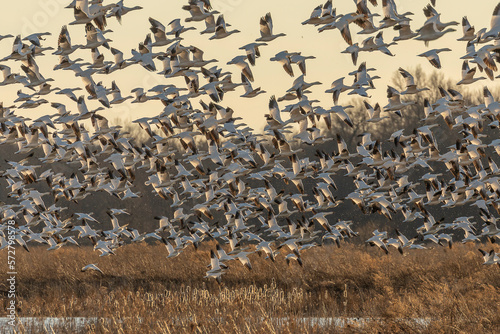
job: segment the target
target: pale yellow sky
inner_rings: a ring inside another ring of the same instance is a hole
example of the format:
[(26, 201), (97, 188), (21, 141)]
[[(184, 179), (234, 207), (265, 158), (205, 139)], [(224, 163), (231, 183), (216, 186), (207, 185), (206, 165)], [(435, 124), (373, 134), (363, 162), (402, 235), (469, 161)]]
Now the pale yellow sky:
[[(278, 63), (268, 60), (281, 50), (298, 51), (305, 55), (314, 55), (318, 59), (308, 60), (306, 82), (319, 81), (324, 85), (312, 87), (311, 98), (320, 99), (323, 107), (328, 108), (333, 105), (331, 95), (324, 93), (333, 81), (356, 69), (349, 56), (339, 53), (347, 47), (337, 29), (318, 33), (316, 27), (309, 25), (303, 27), (300, 23), (308, 18), (311, 12), (322, 1), (278, 0), (267, 1), (229, 0), (212, 0), (213, 7), (224, 14), (226, 22), (242, 32), (221, 40), (208, 41), (209, 36), (198, 33), (206, 27), (203, 22), (184, 23), (198, 29), (184, 34), (183, 45), (194, 45), (204, 50), (206, 59), (216, 58), (220, 67), (234, 72), (233, 79), (239, 81), (239, 71), (235, 66), (225, 64), (235, 56), (243, 54), (239, 47), (255, 40), (259, 35), (259, 19), (268, 12), (272, 14), (275, 33), (283, 32), (288, 35), (277, 39), (261, 49), (262, 56), (252, 68), (255, 78), (254, 87), (262, 87), (267, 93), (252, 99), (243, 99), (239, 97), (243, 92), (242, 88), (227, 94), (221, 104), (232, 107), (252, 129), (261, 130), (265, 124), (264, 114), (268, 112), (268, 100), (271, 95), (281, 96), (292, 84), (294, 78), (289, 77)], [(462, 61), (458, 58), (465, 53), (465, 42), (455, 41), (463, 35), (460, 24), (455, 32), (451, 33), (425, 47), (423, 42), (405, 41), (390, 47), (394, 58), (378, 52), (360, 54), (358, 62), (366, 61), (368, 66), (377, 68), (375, 74), (383, 78), (376, 82), (377, 90), (372, 95), (371, 102), (386, 105), (386, 86), (399, 66), (409, 69), (418, 65), (429, 71), (435, 70), (426, 60), (415, 55), (432, 48), (450, 47), (453, 52), (439, 54), (444, 68), (440, 70), (458, 82)], [(29, 6), (23, 1), (5, 3), (0, 14), (0, 34), (28, 34), (34, 32), (50, 31), (53, 35), (44, 42), (46, 46), (57, 47), (57, 37), (62, 26), (73, 20), (73, 10), (63, 8), (70, 0), (32, 0)], [(124, 0), (127, 6), (141, 5), (145, 9), (124, 15), (122, 26), (114, 19), (109, 19), (108, 28), (114, 31), (107, 36), (113, 40), (112, 46), (121, 50), (130, 58), (130, 49), (137, 47), (149, 31), (148, 17), (153, 17), (166, 25), (175, 18), (187, 18), (189, 13), (181, 9), (187, 0), (152, 1)], [(443, 22), (454, 21), (460, 22), (465, 14), (477, 31), (484, 27), (489, 28), (491, 15), (497, 1), (487, 0), (475, 2), (460, 0), (437, 0), (437, 8)], [(102, 81), (106, 87), (110, 87), (112, 79), (116, 81), (125, 96), (133, 88), (141, 86), (147, 89), (159, 83), (174, 83), (184, 87), (184, 79), (165, 79), (147, 72), (139, 64), (107, 76), (95, 75), (96, 81)], [(111, 120), (116, 118), (131, 119), (159, 114), (163, 107), (159, 101), (150, 101), (145, 104), (123, 104), (101, 113)], [(66, 71), (53, 72), (52, 68), (59, 59), (48, 52), (48, 56), (37, 58), (42, 75), (56, 79), (55, 87), (82, 87), (82, 81)], [(410, 11), (414, 13), (411, 24), (413, 30), (418, 29), (425, 20), (422, 9), (429, 1), (396, 1), (399, 13)], [(73, 44), (85, 44), (84, 25), (69, 26)], [(4, 104), (9, 105), (16, 97), (15, 92), (23, 86), (0, 87)], [(355, 11), (354, 0), (333, 1), (338, 14)], [(47, 105), (22, 113), (32, 118), (56, 111)], [(66, 103), (69, 110), (76, 111), (76, 104), (65, 97), (51, 94), (47, 99), (52, 102)], [(0, 41), (0, 57), (10, 54), (12, 39)], [(360, 42), (369, 36), (356, 34), (360, 29), (351, 24), (351, 33), (354, 41)], [(72, 55), (72, 59), (79, 57), (90, 60), (90, 50), (79, 50)], [(484, 80), (468, 87), (478, 90), (485, 84), (491, 87), (498, 83)], [(389, 43), (397, 33), (390, 28), (384, 30), (384, 40)], [(16, 72), (21, 72), (20, 63), (10, 61), (6, 63)], [(342, 94), (340, 104), (346, 104), (351, 97)], [(382, 13), (380, 0), (379, 6), (374, 8), (370, 5), (373, 13)], [(101, 48), (107, 60), (113, 60), (110, 52)], [(100, 105), (95, 101), (88, 101), (89, 108), (96, 108)], [(294, 65), (296, 77), (301, 73)], [(281, 101), (280, 108), (285, 107), (286, 103)], [(348, 84), (352, 82), (352, 78), (346, 78)], [(161, 70), (161, 64), (157, 61), (157, 67)], [(159, 51), (166, 49), (162, 47), (154, 50)], [(210, 101), (206, 95), (203, 100)]]

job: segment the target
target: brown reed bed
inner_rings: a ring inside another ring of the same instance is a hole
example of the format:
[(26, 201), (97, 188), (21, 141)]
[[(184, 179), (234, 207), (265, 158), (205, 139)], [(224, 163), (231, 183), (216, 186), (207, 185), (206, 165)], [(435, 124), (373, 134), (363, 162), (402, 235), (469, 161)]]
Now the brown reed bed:
[[(165, 246), (142, 243), (121, 247), (116, 256), (100, 257), (90, 248), (68, 247), (52, 252), (34, 248), (28, 253), (18, 249), (16, 259), (18, 316), (23, 317), (84, 317), (91, 320), (85, 325), (78, 325), (70, 321), (44, 326), (34, 324), (20, 329), (20, 332), (93, 333), (306, 333), (331, 332), (362, 333), (366, 332), (423, 333), (500, 333), (500, 269), (496, 266), (484, 266), (476, 245), (456, 245), (451, 249), (437, 247), (433, 249), (409, 251), (403, 256), (393, 251), (388, 257), (377, 249), (354, 245), (346, 245), (340, 249), (330, 246), (319, 247), (303, 252), (304, 268), (294, 263), (288, 268), (281, 253), (275, 263), (255, 255), (250, 256), (254, 269), (250, 271), (237, 262), (231, 262), (220, 286), (216, 281), (203, 278), (209, 260), (209, 244), (196, 251), (189, 248), (176, 258), (166, 259)], [(97, 263), (104, 273), (79, 271), (87, 263)], [(5, 261), (1, 261), (0, 272), (5, 273)], [(355, 316), (363, 320), (348, 323)]]

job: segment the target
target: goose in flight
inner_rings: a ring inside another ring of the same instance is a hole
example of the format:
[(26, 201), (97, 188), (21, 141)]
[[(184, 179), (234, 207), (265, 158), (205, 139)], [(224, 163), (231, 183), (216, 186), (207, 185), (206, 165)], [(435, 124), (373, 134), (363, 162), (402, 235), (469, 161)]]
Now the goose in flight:
[(155, 40), (156, 41), (150, 45), (155, 46), (165, 46), (170, 44), (171, 43), (180, 39), (178, 36), (171, 40), (167, 38), (166, 29), (164, 25), (158, 21), (150, 17), (149, 16), (149, 21), (151, 25), (150, 29), (153, 34), (153, 36)]
[(447, 48), (441, 48), (439, 49), (432, 49), (418, 55), (417, 56), (421, 57), (425, 57), (430, 63), (430, 64), (438, 69), (440, 69), (441, 68), (441, 64), (440, 59), (438, 55), (440, 52), (451, 51), (453, 51), (451, 49)]
[(229, 65), (235, 65), (241, 70), (243, 75), (251, 82), (253, 82), (254, 78), (251, 70), (250, 67), (246, 61), (247, 57), (245, 56), (237, 56), (227, 63)]
[(300, 54), (295, 52), (289, 53), (288, 51), (284, 50), (285, 51), (281, 51), (274, 56), (274, 57), (270, 58), (271, 61), (276, 61), (282, 65), (286, 73), (292, 77), (294, 76), (293, 70), (291, 66), (291, 57), (294, 55), (298, 55)]
[(302, 25), (313, 24), (311, 25), (316, 25), (321, 23), (323, 5), (321, 4), (316, 7), (315, 7), (311, 13), (309, 18), (301, 23)]
[(497, 253), (496, 254), (493, 248), (490, 252), (487, 252), (481, 249), (478, 249), (479, 251), (483, 256), (483, 263), (484, 265), (488, 265), (497, 264), (500, 268), (500, 258)]
[(40, 47), (41, 47), (41, 41), (45, 40), (46, 39), (42, 37), (45, 36), (49, 36), (52, 34), (49, 32), (45, 32), (41, 33), (34, 33), (27, 36), (22, 39), (30, 42), (34, 45)]
[(369, 119), (368, 117), (367, 122), (371, 122), (373, 123), (378, 122), (384, 119), (389, 118), (389, 116), (381, 116), (381, 109), (379, 103), (376, 103), (375, 107), (372, 107), (368, 102), (364, 101), (364, 104), (366, 109), (368, 113)]
[(424, 15), (425, 15), (427, 19), (424, 24), (424, 26), (429, 23), (436, 23), (436, 26), (437, 30), (441, 31), (445, 29), (447, 27), (453, 25), (459, 25), (459, 22), (453, 21), (452, 21), (445, 23), (441, 22), (440, 18), (441, 14), (437, 12), (433, 6), (429, 4), (423, 9)]
[(462, 79), (455, 85), (464, 85), (473, 83), (480, 80), (487, 79), (484, 77), (479, 77), (474, 78), (475, 72), (476, 74), (477, 66), (472, 69), (469, 68), (468, 61), (464, 60), (462, 67)]
[(323, 32), (323, 31), (337, 28), (340, 32), (345, 42), (350, 45), (353, 45), (352, 39), (349, 27), (349, 24), (356, 20), (365, 17), (361, 14), (351, 13), (345, 15), (341, 14), (337, 16), (335, 21), (329, 24), (323, 26), (318, 29), (319, 32)]
[(404, 22), (408, 22), (411, 20), (407, 16), (414, 14), (411, 12), (406, 12), (402, 14), (398, 14), (396, 3), (392, 0), (382, 0), (383, 19), (380, 22), (381, 25), (378, 27), (381, 29), (393, 26), (399, 23)]
[(171, 29), (170, 31), (165, 34), (170, 35), (175, 35), (176, 38), (180, 38), (180, 35), (185, 32), (191, 30), (196, 30), (196, 28), (194, 27), (185, 27), (181, 24), (181, 20), (179, 19), (174, 19), (167, 25), (169, 25)]
[(26, 73), (29, 83), (26, 87), (31, 88), (42, 85), (43, 84), (48, 82), (49, 81), (54, 81), (54, 79), (50, 78), (45, 79), (40, 73), (39, 70), (38, 66), (35, 61), (33, 57), (31, 55), (27, 55), (27, 60), (23, 61), (23, 65), (21, 65), (22, 70)]
[(122, 17), (132, 11), (144, 9), (141, 6), (127, 7), (124, 4), (124, 0), (120, 0), (114, 5), (116, 6), (112, 7), (106, 15), (107, 19), (114, 16), (121, 25), (122, 22)]
[(98, 47), (103, 46), (109, 49), (109, 44), (107, 43), (113, 41), (104, 37), (104, 32), (97, 28), (91, 23), (90, 22), (85, 25), (86, 37), (87, 42), (86, 45), (83, 45), (82, 48), (87, 49), (94, 49)]
[(162, 241), (165, 245), (169, 254), (168, 254), (167, 258), (177, 257), (181, 253), (180, 249), (176, 246), (176, 248), (173, 247), (171, 243), (164, 238), (162, 236)]
[(297, 64), (299, 68), (303, 75), (306, 75), (306, 60), (309, 59), (316, 59), (316, 57), (314, 56), (304, 56), (299, 53), (297, 54), (292, 54), (290, 58), (291, 63)]
[(438, 39), (442, 37), (445, 33), (456, 31), (456, 29), (452, 28), (448, 28), (444, 30), (439, 30), (436, 22), (430, 22), (426, 24), (419, 30), (418, 31), (418, 35), (414, 39), (416, 40), (420, 40), (424, 41), (425, 45), (428, 46), (429, 41), (437, 40)]
[[(389, 254), (389, 252), (386, 245), (386, 238), (387, 238), (386, 234), (380, 233), (382, 234), (375, 234), (375, 232), (373, 232), (375, 235), (367, 240), (366, 242), (370, 244), (370, 246), (376, 246), (383, 250), (385, 254)], [(383, 232), (386, 233), (388, 232)]]
[(340, 94), (343, 92), (353, 88), (352, 86), (348, 86), (343, 83), (345, 77), (342, 77), (332, 82), (331, 86), (332, 87), (324, 92), (326, 93), (330, 93), (334, 94), (332, 96), (334, 104), (336, 105), (338, 101)]
[(388, 48), (390, 46), (396, 44), (396, 42), (392, 42), (388, 44), (384, 43), (383, 39), (382, 32), (380, 32), (374, 37), (370, 37), (366, 39), (362, 42), (360, 49), (359, 47), (359, 52), (364, 51), (372, 52), (373, 51), (379, 51), (390, 56), (394, 56), (390, 51)]
[(417, 88), (417, 86), (415, 83), (414, 77), (407, 71), (400, 67), (398, 70), (399, 70), (399, 72), (405, 80), (405, 82), (406, 90), (401, 92), (401, 95), (412, 94), (416, 94), (423, 91), (429, 90), (430, 89), (425, 87), (423, 88)]
[(462, 22), (463, 36), (457, 39), (459, 41), (471, 41), (475, 39), (476, 38), (475, 29), (473, 26), (471, 26), (466, 16), (465, 15), (462, 19)]
[(273, 23), (271, 15), (271, 13), (267, 13), (265, 16), (261, 17), (260, 22), (260, 31), (261, 37), (257, 38), (255, 42), (269, 42), (279, 37), (285, 36), (287, 35), (283, 33), (273, 34)]
[(188, 5), (183, 6), (182, 9), (189, 11), (191, 16), (185, 19), (186, 22), (193, 22), (202, 21), (211, 16), (215, 14), (219, 14), (219, 12), (214, 10), (214, 11), (211, 10), (212, 8), (209, 1), (204, 1), (190, 0)]
[(340, 52), (342, 53), (349, 54), (351, 55), (351, 59), (354, 65), (356, 66), (359, 52), (360, 50), (359, 44), (357, 43), (352, 44), (354, 45), (350, 45), (344, 50)]
[(129, 99), (132, 99), (133, 97), (134, 96), (130, 96), (122, 97), (121, 92), (115, 81), (113, 79), (112, 83), (112, 87), (111, 90), (112, 100), (110, 101), (109, 102), (110, 105), (123, 103), (124, 102)]
[(302, 268), (303, 266), (303, 262), (300, 256), (300, 254), (298, 250), (296, 249), (294, 249), (292, 253), (288, 254), (285, 258), (287, 265), (289, 266), (291, 262), (295, 260)]
[(239, 97), (251, 98), (263, 93), (267, 93), (259, 87), (254, 89), (253, 88), (249, 79), (245, 76), (243, 72), (241, 74), (241, 79), (245, 93)]
[(80, 270), (83, 272), (87, 271), (88, 270), (93, 270), (98, 272), (102, 274), (103, 275), (105, 274), (101, 271), (102, 270), (98, 268), (97, 265), (93, 264), (89, 264), (85, 266)]
[(494, 9), (490, 23), (490, 30), (486, 31), (479, 36), (480, 38), (480, 42), (487, 42), (493, 39), (497, 39), (499, 34), (500, 34), (500, 3), (498, 3)]
[(262, 46), (266, 46), (269, 44), (265, 43), (257, 43), (253, 42), (245, 45), (239, 48), (241, 50), (245, 50), (246, 52), (247, 58), (251, 65), (254, 66), (255, 64), (255, 59), (259, 57), (260, 57), (260, 52), (259, 48)]
[(394, 37), (393, 40), (394, 42), (412, 39), (418, 35), (418, 33), (411, 30), (410, 23), (409, 21), (402, 21), (393, 27), (393, 29), (399, 32), (399, 36)]
[(400, 100), (400, 93), (394, 88), (390, 86), (388, 86), (387, 91), (387, 95), (389, 103), (385, 106), (384, 107), (384, 111), (394, 111), (397, 115), (401, 117), (401, 109), (402, 109), (408, 106), (416, 104), (416, 101), (410, 101), (406, 102)]
[(232, 30), (227, 30), (227, 26), (225, 22), (223, 14), (222, 14), (217, 18), (215, 32), (209, 39), (209, 40), (218, 39), (222, 39), (227, 37), (235, 33), (239, 33), (240, 31), (236, 29)]
[(344, 107), (344, 106), (337, 105), (332, 107), (328, 110), (327, 111), (336, 115), (346, 124), (350, 127), (353, 128), (353, 123), (351, 119), (347, 113), (346, 113), (345, 109), (353, 108), (352, 104)]
[(71, 25), (86, 24), (92, 21), (97, 25), (99, 29), (104, 30), (106, 23), (106, 12), (111, 8), (115, 7), (115, 4), (110, 4), (103, 6), (102, 3), (95, 4), (89, 5), (89, 0), (77, 0), (74, 5), (70, 3), (70, 7), (67, 6), (66, 8), (74, 8), (74, 18), (76, 19), (68, 24)]
[(303, 22), (302, 21), (302, 25), (311, 24), (316, 26), (322, 24), (328, 24), (333, 22), (336, 18), (336, 10), (333, 6), (333, 0), (327, 0), (324, 5), (320, 5), (314, 8), (313, 12), (310, 14), (310, 18)]
[(205, 276), (203, 277), (206, 278), (215, 278), (219, 284), (220, 282), (221, 284), (221, 276), (224, 272), (225, 271), (223, 270), (228, 268), (224, 263), (223, 264), (212, 249), (210, 254), (211, 256), (210, 270), (207, 271)]

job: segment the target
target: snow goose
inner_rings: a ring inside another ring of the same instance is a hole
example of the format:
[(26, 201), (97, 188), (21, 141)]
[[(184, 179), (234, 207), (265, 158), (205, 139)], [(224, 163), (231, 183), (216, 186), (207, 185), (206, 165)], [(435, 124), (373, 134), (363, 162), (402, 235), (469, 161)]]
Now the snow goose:
[(382, 32), (380, 32), (374, 37), (370, 37), (366, 39), (361, 43), (361, 47), (359, 49), (360, 53), (362, 51), (366, 51), (370, 52), (375, 51), (379, 51), (390, 56), (394, 56), (390, 51), (388, 48), (390, 46), (396, 44), (396, 42), (392, 42), (388, 44), (384, 43), (383, 39)]
[(276, 61), (282, 65), (286, 73), (292, 77), (294, 76), (293, 70), (291, 66), (291, 57), (294, 55), (300, 55), (300, 53), (294, 52), (290, 53), (286, 50), (282, 51), (281, 51), (274, 56), (274, 57), (270, 58), (271, 61)]
[(237, 66), (241, 70), (243, 75), (251, 82), (253, 82), (254, 78), (251, 70), (250, 67), (246, 61), (247, 57), (245, 56), (236, 56), (230, 61), (226, 64), (230, 65), (232, 64)]
[(344, 107), (339, 105), (331, 107), (328, 111), (327, 109), (328, 112), (336, 114), (343, 122), (352, 128), (353, 127), (353, 123), (349, 116), (346, 112), (345, 109), (353, 108), (352, 104)]
[(406, 90), (401, 92), (401, 95), (410, 94), (416, 94), (423, 91), (429, 90), (430, 89), (425, 87), (423, 88), (417, 88), (417, 85), (415, 84), (414, 77), (407, 71), (400, 67), (398, 72), (402, 75), (405, 80)]
[(273, 251), (271, 247), (271, 244), (275, 241), (265, 241), (263, 240), (257, 245), (255, 250), (259, 253), (263, 251), (264, 252), (268, 255), (269, 259), (274, 262), (275, 260), (275, 256), (277, 252)]
[(371, 245), (369, 246), (376, 246), (383, 250), (385, 254), (389, 254), (385, 241), (387, 237), (387, 232), (375, 234), (375, 232), (379, 232), (377, 231), (374, 232), (374, 236), (365, 241)]
[(427, 25), (426, 24), (435, 22), (437, 30), (441, 31), (445, 29), (447, 27), (453, 25), (459, 25), (459, 22), (453, 21), (452, 21), (445, 23), (441, 22), (440, 18), (441, 14), (436, 11), (434, 7), (429, 4), (423, 9), (425, 15), (427, 19), (423, 26)]
[(210, 270), (207, 271), (205, 276), (203, 277), (206, 278), (215, 278), (219, 284), (220, 282), (221, 284), (221, 276), (224, 272), (223, 271), (228, 268), (225, 264), (222, 263), (213, 250), (212, 249), (210, 254), (211, 256)]
[(29, 54), (26, 61), (23, 61), (23, 65), (21, 65), (22, 70), (26, 73), (29, 83), (26, 87), (31, 88), (37, 86), (39, 86), (49, 81), (54, 81), (54, 79), (50, 78), (46, 79), (40, 74), (38, 66), (35, 61), (33, 57)]
[(237, 259), (245, 266), (250, 270), (252, 270), (252, 266), (250, 261), (248, 257), (249, 254), (252, 254), (252, 252), (239, 251), (233, 256), (236, 260)]
[(131, 99), (134, 97), (130, 96), (122, 97), (121, 92), (115, 81), (113, 79), (112, 83), (112, 87), (111, 90), (112, 100), (108, 102), (110, 103), (108, 104), (119, 104), (124, 102), (129, 99)]
[(306, 75), (306, 65), (305, 61), (308, 59), (314, 59), (317, 57), (313, 56), (303, 56), (299, 54), (292, 54), (290, 58), (291, 63), (293, 63), (297, 64), (299, 68), (303, 75)]
[(479, 80), (487, 79), (484, 77), (474, 78), (477, 68), (470, 69), (467, 61), (466, 59), (463, 63), (462, 68), (462, 79), (455, 85), (464, 85), (473, 83)]
[(87, 271), (88, 270), (92, 270), (97, 271), (103, 275), (105, 274), (94, 264), (89, 264), (85, 266), (80, 270), (83, 272)]
[(429, 41), (432, 41), (438, 39), (448, 32), (452, 32), (457, 30), (453, 28), (448, 28), (444, 30), (439, 30), (436, 22), (430, 22), (426, 24), (419, 30), (418, 31), (418, 35), (413, 39), (417, 40), (421, 40), (424, 41), (426, 46), (427, 46)]
[[(309, 18), (301, 23), (302, 25), (313, 24), (311, 25), (316, 25), (322, 23), (321, 17), (322, 19), (322, 13), (323, 5), (321, 4), (316, 7), (315, 7), (311, 13)], [(333, 0), (328, 0), (331, 1)]]
[(483, 256), (483, 263), (484, 265), (488, 265), (497, 264), (500, 268), (500, 259), (498, 255), (495, 252), (493, 248), (490, 252), (487, 252), (481, 249), (478, 249), (478, 250)]
[(385, 106), (384, 107), (384, 111), (394, 111), (397, 115), (401, 117), (401, 109), (402, 109), (408, 106), (416, 104), (416, 102), (414, 101), (401, 101), (400, 98), (400, 93), (394, 88), (390, 86), (388, 86), (387, 91), (387, 95), (389, 103)]
[(196, 47), (192, 46), (193, 47), (189, 48), (193, 58), (191, 65), (193, 67), (202, 67), (214, 62), (216, 62), (219, 60), (215, 59), (207, 60), (203, 59), (204, 52), (200, 49)]
[(368, 102), (364, 101), (364, 104), (369, 117), (367, 120), (367, 122), (375, 123), (387, 118), (389, 118), (389, 116), (381, 116), (381, 109), (379, 103), (376, 103), (375, 107), (372, 107)]
[(432, 49), (418, 55), (416, 56), (425, 57), (431, 64), (431, 65), (439, 69), (441, 68), (441, 63), (438, 54), (441, 52), (448, 51), (452, 51), (451, 49), (447, 48), (442, 48), (438, 49)]
[(116, 6), (115, 4), (110, 4), (103, 6), (102, 3), (94, 3), (89, 6), (89, 0), (77, 0), (74, 6), (74, 15), (75, 21), (69, 23), (70, 25), (85, 24), (89, 23), (93, 20), (99, 28), (99, 29), (103, 30), (106, 25), (106, 12), (110, 9)]
[(499, 46), (496, 45), (485, 45), (478, 50), (470, 52), (466, 55), (460, 58), (463, 59), (470, 59), (472, 58), (471, 62), (476, 63), (480, 70), (485, 70), (485, 72), (490, 79), (493, 80), (493, 71), (497, 71), (497, 68), (494, 57), (491, 53), (493, 51)]
[(179, 20), (178, 18), (173, 20), (167, 25), (169, 25), (171, 29), (170, 31), (165, 34), (170, 35), (175, 35), (176, 38), (180, 38), (180, 35), (185, 32), (191, 30), (196, 30), (196, 28), (194, 27), (184, 27), (181, 23), (180, 18)]
[(348, 90), (353, 88), (352, 86), (348, 86), (344, 85), (343, 81), (346, 77), (342, 77), (332, 82), (331, 86), (332, 87), (324, 92), (327, 93), (331, 93), (333, 94), (333, 98), (334, 104), (337, 104), (340, 93), (341, 93)]
[(64, 95), (66, 96), (75, 102), (79, 101), (78, 100), (78, 99), (74, 93), (76, 91), (82, 90), (82, 88), (78, 87), (74, 88), (67, 88), (60, 90), (54, 94), (60, 95)]
[(411, 29), (409, 21), (403, 21), (393, 27), (393, 29), (398, 31), (399, 32), (399, 36), (394, 37), (393, 40), (394, 42), (412, 39), (413, 38), (417, 36), (418, 34), (417, 32), (413, 32)]
[(41, 47), (41, 45), (40, 41), (42, 41), (46, 39), (42, 37), (45, 36), (49, 36), (52, 34), (49, 32), (44, 32), (42, 33), (34, 33), (27, 36), (22, 39), (30, 42), (34, 45), (40, 47)]
[[(174, 248), (171, 243), (164, 238), (162, 238), (162, 241), (165, 245), (167, 249), (168, 253), (168, 254), (167, 258), (171, 258), (176, 257), (181, 254), (181, 248), (177, 247), (177, 246)], [(178, 239), (177, 237), (176, 241)]]
[(302, 268), (303, 266), (303, 262), (298, 251), (298, 250), (293, 249), (293, 253), (288, 254), (285, 258), (287, 265), (289, 266), (291, 261), (295, 260)]
[(381, 25), (378, 27), (381, 29), (393, 26), (399, 23), (404, 22), (408, 22), (411, 20), (407, 16), (414, 14), (411, 12), (406, 12), (400, 15), (397, 11), (396, 3), (392, 0), (382, 0), (383, 18), (380, 22)]
[(350, 13), (345, 15), (341, 14), (337, 16), (335, 21), (329, 24), (327, 24), (319, 28), (318, 31), (320, 32), (337, 28), (340, 32), (345, 42), (350, 45), (353, 45), (352, 39), (349, 27), (349, 24), (360, 18), (364, 17), (362, 14)]
[(408, 240), (406, 236), (403, 234), (397, 229), (396, 230), (397, 236), (401, 244), (402, 248), (406, 248), (407, 247), (411, 249), (422, 249), (426, 248), (420, 245), (415, 245), (414, 242), (417, 239), (413, 238), (409, 240)]
[(190, 0), (188, 5), (183, 6), (182, 9), (189, 11), (191, 17), (186, 18), (185, 21), (188, 22), (194, 21), (195, 22), (204, 20), (209, 17), (220, 13), (217, 11), (211, 11), (212, 7), (210, 5), (208, 1), (202, 1)]
[(372, 14), (368, 7), (367, 8), (366, 0), (357, 0), (357, 9), (356, 13), (364, 16), (354, 21), (355, 25), (356, 24), (363, 29), (357, 33), (360, 34), (371, 34), (376, 32), (380, 29), (374, 25), (373, 18), (375, 16), (380, 16), (378, 13)]
[(151, 72), (152, 72), (156, 71), (156, 67), (153, 58), (157, 56), (156, 55), (149, 52), (142, 53), (133, 49), (131, 50), (132, 54), (132, 58), (131, 58), (126, 61), (129, 61), (131, 65), (132, 64), (139, 64), (147, 70)]
[(109, 18), (114, 16), (121, 25), (122, 22), (122, 17), (132, 11), (144, 9), (141, 6), (127, 7), (124, 4), (124, 0), (119, 0), (115, 5), (115, 6), (110, 9), (106, 16), (108, 18)]
[(179, 40), (178, 36), (171, 40), (167, 38), (166, 30), (165, 26), (158, 21), (150, 17), (149, 21), (151, 25), (150, 29), (153, 34), (155, 41), (152, 45), (153, 46), (165, 46), (177, 40)]
[(341, 51), (341, 53), (349, 54), (351, 55), (351, 59), (353, 63), (353, 65), (356, 65), (359, 51), (360, 51), (360, 48), (358, 43), (354, 43), (353, 45), (349, 45), (345, 50)]
[(484, 32), (480, 37), (480, 42), (486, 42), (497, 38), (500, 33), (500, 3), (498, 3), (494, 9), (490, 23), (490, 30)]
[(272, 20), (271, 13), (267, 13), (265, 16), (261, 17), (260, 22), (260, 31), (261, 37), (256, 39), (256, 42), (267, 42), (272, 41), (277, 38), (279, 37), (286, 36), (286, 34), (282, 33), (277, 34), (273, 34), (273, 24)]
[(231, 31), (227, 30), (227, 26), (224, 19), (223, 14), (222, 14), (217, 18), (215, 32), (209, 39), (209, 40), (218, 39), (222, 39), (227, 37), (235, 33), (239, 33), (240, 31), (236, 29), (232, 30)]
[(260, 56), (260, 54), (259, 47), (269, 45), (266, 43), (257, 43), (253, 42), (245, 45), (239, 48), (241, 50), (245, 50), (246, 52), (247, 58), (251, 65), (254, 66), (255, 64), (255, 59)]
[(466, 16), (465, 15), (462, 19), (462, 22), (463, 36), (456, 40), (461, 41), (471, 41), (475, 39), (476, 38), (475, 29), (473, 26), (471, 26)]

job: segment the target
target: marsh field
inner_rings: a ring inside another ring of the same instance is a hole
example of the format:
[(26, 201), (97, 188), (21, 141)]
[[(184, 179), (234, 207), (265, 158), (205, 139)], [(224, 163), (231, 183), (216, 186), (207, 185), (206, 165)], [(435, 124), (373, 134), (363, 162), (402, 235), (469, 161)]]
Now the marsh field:
[[(401, 255), (395, 251), (386, 256), (377, 249), (356, 245), (344, 245), (340, 248), (327, 245), (313, 249), (303, 255), (303, 268), (295, 262), (288, 266), (281, 255), (274, 262), (254, 254), (251, 258), (253, 266), (252, 271), (233, 261), (221, 284), (212, 279), (204, 279), (205, 265), (209, 260), (210, 245), (184, 251), (177, 258), (165, 259), (165, 246), (143, 244), (124, 246), (117, 255), (98, 258), (91, 248), (68, 247), (52, 252), (32, 248), (30, 253), (17, 251), (17, 294), (18, 318), (49, 317), (63, 320), (50, 323), (31, 321), (18, 327), (18, 333), (324, 333), (498, 333), (500, 329), (500, 270), (497, 266), (483, 266), (476, 245), (454, 245), (452, 249), (441, 247), (424, 251), (414, 250)], [(80, 272), (82, 264), (98, 262), (103, 274), (95, 271)]]

